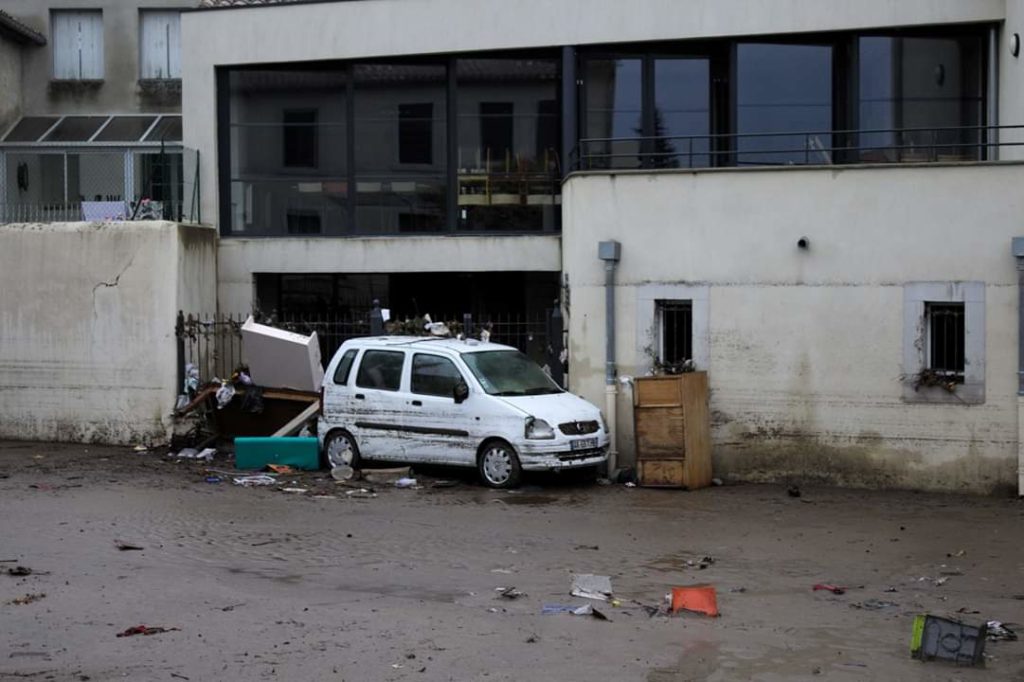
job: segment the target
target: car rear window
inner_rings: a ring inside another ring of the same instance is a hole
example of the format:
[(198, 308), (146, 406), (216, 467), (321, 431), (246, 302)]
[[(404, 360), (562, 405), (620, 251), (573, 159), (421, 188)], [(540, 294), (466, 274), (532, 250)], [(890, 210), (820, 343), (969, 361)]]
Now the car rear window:
[(337, 367), (332, 381), (337, 385), (346, 385), (348, 380), (353, 362), (358, 352), (355, 348), (345, 352)]
[(369, 350), (364, 352), (357, 375), (357, 387), (391, 391), (399, 390), (401, 379), (401, 374), (405, 356), (404, 352), (398, 351)]

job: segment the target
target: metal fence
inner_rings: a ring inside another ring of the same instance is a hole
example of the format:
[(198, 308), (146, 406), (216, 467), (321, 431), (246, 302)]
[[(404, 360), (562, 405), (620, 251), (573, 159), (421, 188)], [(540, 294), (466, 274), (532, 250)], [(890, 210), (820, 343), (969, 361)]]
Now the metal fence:
[(831, 165), (885, 163), (943, 163), (996, 160), (1000, 149), (1024, 145), (1024, 125), (893, 128), (714, 134), (645, 137), (641, 136), (581, 139), (573, 154), (572, 165), (575, 170), (591, 170), (645, 168), (688, 168), (799, 165)]
[(0, 149), (0, 223), (135, 220), (169, 220), (179, 222), (201, 222), (199, 195), (199, 155), (197, 151), (178, 146), (137, 149), (46, 149), (16, 148)]
[[(554, 379), (564, 385), (567, 367), (564, 361), (564, 328), (560, 311), (554, 309), (541, 314), (451, 315), (434, 315), (431, 319), (448, 323), (454, 333), (463, 333), (468, 328), (472, 337), (479, 338), (482, 330), (489, 331), (489, 341), (515, 347), (549, 370)], [(241, 327), (250, 314), (202, 313), (188, 313), (180, 312), (176, 321), (180, 371), (183, 380), (185, 365), (190, 363), (196, 366), (203, 381), (228, 378), (246, 360)], [(292, 316), (253, 314), (257, 322), (306, 335), (317, 333), (322, 361), (325, 366), (344, 342), (350, 339), (371, 334), (371, 311), (360, 311), (345, 315)], [(404, 333), (415, 327), (414, 318), (395, 315), (387, 333)]]

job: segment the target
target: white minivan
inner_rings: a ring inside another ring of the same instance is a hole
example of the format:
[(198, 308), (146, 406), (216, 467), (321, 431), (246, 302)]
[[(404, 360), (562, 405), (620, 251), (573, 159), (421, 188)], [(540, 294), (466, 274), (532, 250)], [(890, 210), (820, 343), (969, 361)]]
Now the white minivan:
[(392, 337), (357, 338), (344, 343), (327, 366), (323, 383), (318, 435), (326, 465), (360, 467), (363, 461), (443, 464), (476, 467), (483, 481), (491, 487), (510, 488), (518, 484), (522, 471), (596, 467), (607, 460), (609, 437), (599, 408), (559, 387), (537, 364), (512, 347), (486, 342), (430, 337)]

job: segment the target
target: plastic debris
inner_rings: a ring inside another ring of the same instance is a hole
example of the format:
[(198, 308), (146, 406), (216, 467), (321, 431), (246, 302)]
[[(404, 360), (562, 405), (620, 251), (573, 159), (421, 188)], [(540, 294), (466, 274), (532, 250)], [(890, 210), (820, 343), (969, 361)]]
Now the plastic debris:
[(404, 477), (399, 479), (395, 482), (395, 487), (403, 489), (416, 487), (417, 483), (417, 479), (413, 478)]
[(580, 606), (560, 604), (544, 604), (541, 611), (542, 615), (551, 615), (566, 614), (578, 616), (591, 616), (599, 620), (609, 621), (607, 616), (589, 604)]
[(116, 635), (118, 638), (139, 635), (146, 635), (146, 636), (180, 630), (178, 627), (169, 627), (139, 625), (130, 627)]
[(205, 478), (205, 482), (211, 484), (218, 484), (223, 482), (223, 478), (219, 476), (208, 476)]
[(832, 593), (837, 595), (841, 595), (846, 592), (846, 588), (840, 586), (829, 584), (814, 584), (812, 590), (817, 591), (821, 590), (828, 591)]
[(715, 477), (711, 479), (711, 481), (712, 485), (717, 487), (720, 486), (724, 485), (723, 479)]
[(634, 482), (630, 481), (623, 484), (628, 488), (636, 488), (637, 486), (638, 485)]
[(230, 403), (236, 392), (235, 389), (229, 382), (223, 381), (221, 387), (216, 391), (217, 408), (222, 409)]
[(346, 496), (349, 497), (358, 499), (362, 498), (369, 499), (376, 498), (378, 495), (371, 490), (366, 488), (357, 489), (346, 491)]
[(889, 601), (876, 599), (872, 598), (859, 602), (850, 603), (850, 607), (853, 608), (873, 610), (882, 610), (888, 608), (895, 608), (899, 606), (897, 603)]
[(720, 615), (717, 605), (717, 596), (715, 588), (710, 585), (695, 585), (691, 586), (673, 587), (670, 598), (672, 614), (684, 611), (696, 612), (715, 617)]
[(984, 649), (986, 638), (986, 625), (970, 626), (959, 621), (931, 615), (917, 615), (914, 621), (912, 631), (911, 656), (922, 661), (937, 659), (946, 660), (957, 664), (980, 665), (984, 664)]
[(715, 563), (715, 558), (711, 556), (704, 556), (698, 559), (686, 561), (686, 566), (692, 568), (698, 568), (700, 571)]
[(33, 594), (27, 594), (22, 597), (15, 598), (9, 602), (9, 604), (16, 605), (23, 605), (30, 604), (36, 601), (38, 601), (46, 597), (46, 593), (35, 593)]
[(338, 481), (347, 481), (353, 478), (355, 473), (354, 469), (352, 467), (345, 465), (332, 467), (330, 474), (333, 480)]
[(518, 599), (526, 594), (513, 586), (508, 587), (499, 587), (494, 590), (498, 592), (500, 597), (511, 600)]
[(215, 448), (206, 448), (201, 451), (194, 448), (182, 448), (175, 456), (181, 459), (193, 459), (211, 461), (217, 452)]
[(610, 576), (606, 576), (587, 574), (574, 574), (572, 577), (572, 584), (571, 595), (578, 597), (606, 601), (611, 597), (613, 593)]
[(265, 486), (274, 485), (278, 482), (276, 478), (267, 474), (260, 474), (256, 475), (252, 475), (237, 477), (233, 479), (234, 485), (240, 485), (244, 487)]
[(287, 493), (303, 494), (309, 491), (305, 488), (293, 487), (288, 487), (286, 488), (281, 488), (280, 491)]
[(1012, 630), (1003, 622), (993, 620), (986, 623), (987, 639), (993, 641), (1014, 641), (1018, 638), (1016, 633)]

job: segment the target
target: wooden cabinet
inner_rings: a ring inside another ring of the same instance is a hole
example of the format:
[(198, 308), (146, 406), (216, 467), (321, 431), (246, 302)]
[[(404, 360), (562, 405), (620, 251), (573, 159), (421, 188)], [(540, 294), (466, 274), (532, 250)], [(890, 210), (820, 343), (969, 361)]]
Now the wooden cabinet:
[(710, 452), (710, 422), (708, 402), (708, 378), (706, 372), (694, 372), (679, 375), (636, 378), (634, 384), (634, 420), (639, 481), (642, 486), (696, 489), (710, 485), (712, 476)]

